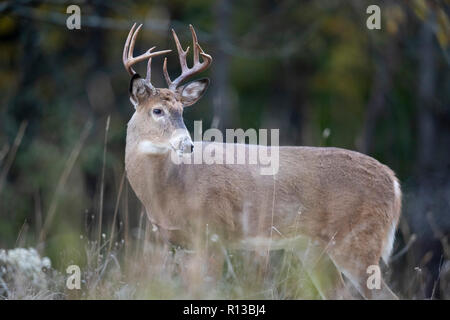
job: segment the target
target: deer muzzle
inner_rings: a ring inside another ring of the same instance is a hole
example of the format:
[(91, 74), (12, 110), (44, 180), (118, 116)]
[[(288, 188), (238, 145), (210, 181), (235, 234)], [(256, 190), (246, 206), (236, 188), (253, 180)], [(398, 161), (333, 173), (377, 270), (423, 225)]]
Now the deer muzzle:
[(174, 150), (178, 153), (185, 154), (192, 153), (193, 151), (194, 145), (188, 131), (185, 129), (180, 129), (175, 132), (170, 140), (170, 144)]

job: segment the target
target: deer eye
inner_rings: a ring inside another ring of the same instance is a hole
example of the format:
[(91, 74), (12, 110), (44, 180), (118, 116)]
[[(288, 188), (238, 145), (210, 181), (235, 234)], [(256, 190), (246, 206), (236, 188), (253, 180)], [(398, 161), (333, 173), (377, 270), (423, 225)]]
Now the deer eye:
[(163, 110), (158, 108), (156, 108), (152, 110), (153, 114), (158, 115), (158, 116), (163, 114)]

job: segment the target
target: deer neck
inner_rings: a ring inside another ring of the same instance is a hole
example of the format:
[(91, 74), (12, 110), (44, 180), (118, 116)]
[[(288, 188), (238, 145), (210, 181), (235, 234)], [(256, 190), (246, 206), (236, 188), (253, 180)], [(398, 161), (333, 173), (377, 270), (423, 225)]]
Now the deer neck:
[(158, 213), (164, 212), (164, 204), (161, 200), (161, 192), (166, 186), (170, 186), (168, 172), (172, 166), (170, 152), (160, 153), (152, 153), (145, 149), (150, 147), (151, 143), (147, 136), (139, 134), (130, 121), (127, 131), (126, 147), (125, 152), (125, 167), (128, 179), (132, 188), (139, 199), (144, 205), (147, 211), (147, 215), (154, 224), (166, 229), (173, 229), (169, 221), (165, 221), (164, 215)]

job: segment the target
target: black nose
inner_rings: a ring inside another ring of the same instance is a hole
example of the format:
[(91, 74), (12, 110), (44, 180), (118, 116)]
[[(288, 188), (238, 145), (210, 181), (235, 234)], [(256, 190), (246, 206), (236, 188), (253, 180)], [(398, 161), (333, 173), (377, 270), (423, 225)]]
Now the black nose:
[(194, 149), (194, 145), (192, 143), (191, 145), (191, 153), (192, 153)]

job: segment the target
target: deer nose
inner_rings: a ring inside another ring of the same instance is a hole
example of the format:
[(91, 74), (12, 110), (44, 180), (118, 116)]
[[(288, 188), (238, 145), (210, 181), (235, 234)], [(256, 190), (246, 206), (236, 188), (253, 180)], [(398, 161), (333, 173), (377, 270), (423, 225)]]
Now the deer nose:
[(194, 146), (191, 139), (188, 136), (181, 141), (180, 148), (183, 154), (184, 153), (192, 153), (193, 151)]
[(185, 153), (192, 153), (194, 148), (194, 147), (193, 143), (189, 141), (188, 143), (187, 141), (183, 143), (182, 152)]

